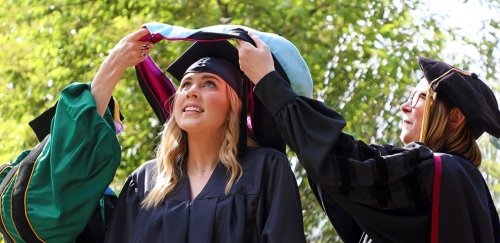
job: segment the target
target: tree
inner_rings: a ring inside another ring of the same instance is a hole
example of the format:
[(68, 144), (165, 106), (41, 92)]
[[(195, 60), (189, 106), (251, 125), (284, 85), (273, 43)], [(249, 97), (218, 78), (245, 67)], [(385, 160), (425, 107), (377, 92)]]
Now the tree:
[[(225, 23), (246, 25), (259, 30), (281, 34), (295, 44), (304, 56), (314, 80), (314, 96), (344, 114), (348, 123), (346, 131), (368, 142), (398, 143), (398, 106), (404, 99), (409, 86), (415, 83), (417, 66), (416, 55), (438, 57), (448, 34), (440, 31), (434, 19), (429, 19), (416, 26), (411, 13), (418, 5), (418, 1), (383, 1), (340, 0), (333, 3), (327, 0), (231, 1), (226, 0), (194, 1), (129, 1), (125, 0), (109, 1), (60, 0), (49, 3), (35, 0), (25, 2), (21, 1), (7, 0), (0, 10), (0, 40), (4, 45), (0, 59), (0, 110), (1, 114), (0, 135), (3, 139), (0, 149), (0, 161), (10, 161), (23, 149), (34, 147), (36, 140), (26, 123), (56, 101), (60, 90), (71, 82), (90, 82), (107, 53), (122, 36), (138, 28), (144, 23), (154, 21), (195, 28)], [(126, 176), (142, 163), (154, 157), (154, 148), (159, 139), (157, 135), (161, 128), (136, 82), (134, 70), (130, 69), (125, 74), (115, 93), (125, 117), (125, 131), (119, 138), (123, 148), (122, 163), (115, 178), (114, 189), (119, 190)], [(310, 191), (305, 173), (290, 151), (301, 192), (306, 232), (309, 242), (333, 242), (340, 241)], [(165, 67), (187, 47), (187, 43), (162, 42), (156, 46), (151, 54), (160, 66)], [(498, 61), (489, 50), (499, 41), (496, 35), (484, 49), (490, 67), (498, 66)], [(500, 175), (495, 172), (491, 181), (495, 184)], [(490, 164), (499, 167), (492, 159)]]

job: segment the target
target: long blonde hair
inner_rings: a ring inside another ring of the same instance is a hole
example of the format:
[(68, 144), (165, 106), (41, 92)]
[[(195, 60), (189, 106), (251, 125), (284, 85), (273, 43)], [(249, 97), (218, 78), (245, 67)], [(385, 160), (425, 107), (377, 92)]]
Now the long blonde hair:
[[(450, 115), (453, 109), (458, 109), (451, 104), (445, 97), (439, 95), (439, 93), (435, 93), (427, 97), (426, 101), (426, 107), (424, 111), (424, 118), (427, 114), (428, 122), (423, 122), (422, 127), (421, 141), (434, 151), (458, 155), (460, 155), (472, 161), (476, 166), (480, 166), (482, 158), (481, 153), (471, 130), (468, 126), (466, 120), (465, 120), (454, 129), (449, 128), (449, 123)], [(428, 104), (427, 103), (432, 103), (432, 105)]]
[[(183, 175), (182, 165), (188, 151), (187, 135), (185, 131), (181, 130), (175, 120), (173, 113), (166, 123), (162, 132), (162, 136), (160, 144), (157, 150), (154, 186), (142, 202), (143, 208), (151, 208), (159, 205), (169, 193), (173, 191), (179, 183)], [(225, 188), (225, 193), (227, 194), (235, 182), (241, 177), (242, 167), (237, 159), (238, 151), (240, 113), (242, 104), (235, 91), (228, 85), (227, 94), (230, 102), (230, 109), (222, 144), (219, 150), (219, 154), (220, 162), (225, 166), (229, 173), (230, 177)]]

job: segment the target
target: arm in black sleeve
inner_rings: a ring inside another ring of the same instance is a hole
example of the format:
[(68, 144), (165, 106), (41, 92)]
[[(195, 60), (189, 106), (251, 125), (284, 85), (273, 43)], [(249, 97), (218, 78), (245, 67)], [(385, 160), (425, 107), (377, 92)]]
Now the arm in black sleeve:
[[(344, 118), (334, 111), (318, 101), (298, 96), (289, 85), (275, 70), (264, 77), (255, 88), (255, 94), (275, 117), (275, 124), (281, 136), (284, 140), (297, 154), (299, 159), (308, 172), (312, 172), (313, 168), (307, 168), (315, 164), (321, 163), (328, 155), (332, 147), (337, 140), (345, 124)], [(307, 163), (302, 163), (307, 160)]]
[(318, 101), (297, 95), (286, 81), (276, 72), (271, 72), (264, 77), (254, 89), (255, 94), (273, 115), (275, 124), (279, 134), (290, 147), (296, 152), (300, 162), (307, 172), (309, 177), (319, 186), (329, 191), (348, 195), (351, 200), (378, 207), (386, 207), (388, 200), (392, 203), (389, 207), (409, 207), (413, 196), (409, 193), (392, 193), (387, 197), (397, 197), (393, 200), (373, 197), (383, 185), (385, 191), (401, 191), (401, 188), (405, 188), (405, 182), (402, 178), (415, 172), (421, 161), (426, 161), (432, 164), (432, 151), (420, 144), (415, 143), (403, 148), (376, 146), (370, 146), (342, 132), (345, 122), (342, 116), (332, 109)]

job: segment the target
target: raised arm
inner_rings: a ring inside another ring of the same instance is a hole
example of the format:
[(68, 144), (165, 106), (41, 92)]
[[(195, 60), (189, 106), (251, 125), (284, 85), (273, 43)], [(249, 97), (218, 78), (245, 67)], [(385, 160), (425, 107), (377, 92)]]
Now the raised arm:
[(95, 99), (98, 113), (102, 116), (104, 113), (107, 107), (113, 91), (116, 85), (127, 68), (135, 65), (145, 60), (149, 52), (149, 49), (152, 48), (153, 44), (147, 41), (139, 40), (150, 32), (145, 28), (142, 28), (129, 34), (120, 40), (116, 46), (112, 49), (101, 65), (92, 82), (91, 91)]
[[(126, 68), (137, 64), (145, 59), (151, 44), (138, 39), (150, 33), (145, 29), (140, 29), (125, 37), (116, 45), (102, 64), (91, 85), (82, 83), (73, 83), (62, 91), (50, 125), (50, 135), (45, 138), (45, 146), (39, 146), (40, 150), (34, 149), (40, 153), (23, 153), (14, 163), (0, 167), (0, 178), (1, 182), (0, 199), (0, 231), (8, 242), (37, 242), (41, 241), (56, 242), (74, 242), (89, 220), (105, 190), (113, 178), (121, 159), (121, 152), (117, 137), (112, 115), (106, 110), (113, 90)], [(9, 177), (6, 172), (16, 172)]]
[[(370, 205), (384, 207), (385, 199), (371, 197), (370, 191), (383, 185), (389, 190), (394, 187), (405, 187), (403, 177), (412, 173), (419, 164), (414, 161), (425, 161), (432, 162), (432, 152), (424, 146), (414, 144), (403, 149), (390, 146), (382, 146), (368, 145), (342, 132), (346, 122), (343, 117), (333, 109), (316, 100), (300, 96), (294, 92), (290, 84), (285, 81), (273, 68), (272, 59), (268, 48), (258, 37), (251, 35), (256, 43), (256, 47), (248, 43), (239, 41), (238, 46), (241, 70), (256, 84), (254, 92), (259, 99), (273, 115), (276, 127), (283, 140), (296, 152), (300, 162), (306, 170), (313, 182), (333, 193), (349, 195), (350, 199)], [(413, 206), (410, 198), (389, 198), (394, 202), (390, 207), (403, 208)]]

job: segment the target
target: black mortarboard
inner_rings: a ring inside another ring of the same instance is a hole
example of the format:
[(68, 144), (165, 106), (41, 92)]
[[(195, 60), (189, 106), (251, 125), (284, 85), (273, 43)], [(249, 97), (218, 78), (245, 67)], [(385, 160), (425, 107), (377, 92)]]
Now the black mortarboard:
[(226, 81), (238, 95), (238, 97), (242, 100), (244, 99), (243, 95), (244, 95), (243, 87), (244, 77), (242, 71), (236, 66), (231, 62), (223, 58), (215, 57), (205, 57), (200, 59), (188, 67), (184, 74), (193, 73), (204, 72), (216, 74)]
[[(50, 132), (51, 123), (56, 111), (57, 103), (51, 107), (35, 118), (29, 122), (29, 126), (31, 127), (35, 134), (39, 142), (41, 142)], [(118, 110), (115, 110), (115, 104), (114, 98), (111, 98), (108, 107), (112, 113), (118, 112), (120, 121), (123, 121), (124, 119), (123, 115), (122, 115), (117, 105), (116, 107)]]
[(197, 42), (195, 43), (173, 63), (166, 70), (179, 81), (180, 81), (187, 72), (208, 72), (216, 74), (225, 80), (236, 92), (240, 98), (242, 98), (243, 92), (243, 74), (239, 68), (239, 58), (237, 49), (227, 41), (215, 41), (211, 42)]
[(431, 86), (432, 90), (438, 94), (438, 96), (442, 95), (454, 105), (459, 108), (466, 118), (468, 125), (472, 130), (473, 134), (476, 139), (486, 132), (496, 137), (500, 137), (500, 112), (497, 101), (494, 94), (490, 88), (473, 73), (469, 73), (442, 62), (431, 59), (419, 57), (418, 60), (420, 67), (423, 72), (425, 77)]
[(53, 116), (54, 117), (57, 104), (57, 103), (51, 107), (35, 118), (31, 121), (29, 123), (30, 126), (34, 132), (39, 142), (41, 142), (50, 132), (50, 127)]

